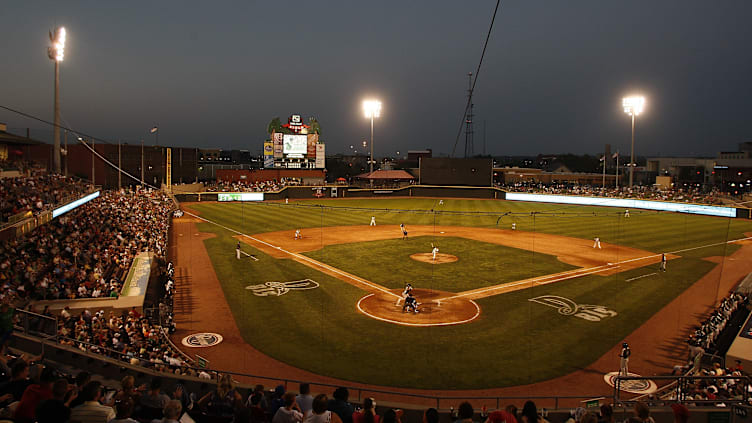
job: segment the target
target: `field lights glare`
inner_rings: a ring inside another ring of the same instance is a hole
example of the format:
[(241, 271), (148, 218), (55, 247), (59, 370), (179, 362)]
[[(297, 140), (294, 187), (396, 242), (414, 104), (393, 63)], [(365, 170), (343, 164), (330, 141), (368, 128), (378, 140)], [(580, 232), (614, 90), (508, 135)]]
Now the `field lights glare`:
[(49, 58), (58, 62), (63, 61), (64, 57), (65, 44), (66, 40), (66, 31), (64, 27), (60, 27), (55, 30), (54, 36), (50, 32), (50, 38), (52, 45), (48, 50), (48, 54)]
[(641, 114), (644, 109), (645, 102), (645, 98), (641, 96), (632, 96), (623, 98), (623, 104), (624, 112), (630, 116), (634, 115), (635, 116)]
[(366, 118), (376, 118), (380, 117), (381, 106), (381, 102), (377, 100), (365, 100), (363, 103), (363, 107)]

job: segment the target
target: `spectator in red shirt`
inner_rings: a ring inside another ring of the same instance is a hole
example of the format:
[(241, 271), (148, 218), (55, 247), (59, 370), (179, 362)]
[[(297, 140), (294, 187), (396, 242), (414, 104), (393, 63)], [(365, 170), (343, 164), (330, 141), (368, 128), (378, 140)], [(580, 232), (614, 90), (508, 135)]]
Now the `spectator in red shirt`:
[(379, 416), (375, 414), (375, 409), (376, 403), (373, 398), (365, 398), (363, 404), (363, 410), (355, 411), (352, 415), (352, 419), (353, 423), (379, 423)]
[(41, 373), (39, 383), (30, 385), (25, 391), (15, 411), (14, 419), (19, 422), (30, 422), (34, 420), (35, 416), (35, 411), (38, 404), (45, 400), (51, 399), (53, 396), (52, 386), (55, 378), (52, 369), (46, 367)]

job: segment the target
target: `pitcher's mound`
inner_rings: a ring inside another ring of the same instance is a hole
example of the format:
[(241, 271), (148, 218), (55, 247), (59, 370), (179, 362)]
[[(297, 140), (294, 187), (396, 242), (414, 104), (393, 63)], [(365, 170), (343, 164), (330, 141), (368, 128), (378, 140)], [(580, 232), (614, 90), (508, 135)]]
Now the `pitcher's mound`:
[(413, 294), (418, 302), (418, 313), (408, 311), (402, 312), (403, 301), (397, 306), (396, 301), (400, 296), (402, 290), (390, 290), (394, 295), (380, 292), (369, 294), (359, 300), (357, 307), (362, 313), (374, 319), (396, 324), (411, 326), (441, 326), (462, 324), (475, 320), (480, 314), (480, 308), (474, 301), (464, 298), (451, 298), (454, 293), (425, 289), (414, 289)]
[(433, 264), (441, 264), (454, 262), (458, 261), (458, 257), (450, 254), (437, 253), (436, 260), (433, 260), (433, 253), (417, 253), (410, 255), (411, 259), (422, 262)]

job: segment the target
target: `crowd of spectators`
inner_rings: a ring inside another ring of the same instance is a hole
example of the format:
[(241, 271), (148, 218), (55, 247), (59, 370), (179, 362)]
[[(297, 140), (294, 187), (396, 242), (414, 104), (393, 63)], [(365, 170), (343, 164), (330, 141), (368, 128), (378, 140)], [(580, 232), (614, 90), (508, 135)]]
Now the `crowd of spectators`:
[(585, 185), (528, 183), (517, 183), (497, 186), (501, 189), (511, 192), (518, 192), (551, 194), (623, 198), (660, 201), (701, 204), (719, 205), (723, 204), (719, 192), (715, 188), (707, 193), (696, 187), (669, 189), (663, 189), (653, 186), (645, 186), (623, 187), (618, 188), (610, 187), (605, 188), (597, 186)]
[[(124, 375), (118, 388), (105, 386), (85, 370), (74, 376), (59, 372), (41, 356), (33, 357), (2, 355), (0, 359), (0, 418), (12, 418), (17, 422), (72, 422), (76, 421), (110, 423), (157, 422), (189, 421), (219, 423), (401, 423), (409, 418), (401, 409), (382, 406), (378, 411), (376, 399), (370, 397), (361, 399), (360, 404), (350, 403), (348, 388), (338, 387), (331, 397), (324, 393), (312, 396), (309, 383), (300, 383), (298, 393), (287, 391), (283, 384), (267, 391), (262, 384), (248, 391), (240, 389), (229, 374), (220, 375), (213, 387), (203, 384), (192, 390), (158, 375), (137, 385), (134, 375)], [(453, 423), (549, 423), (549, 414), (531, 401), (526, 401), (520, 410), (512, 403), (499, 410), (475, 409), (468, 401), (450, 409), (449, 418)], [(634, 402), (631, 414), (617, 420), (612, 405), (605, 404), (594, 410), (581, 407), (571, 410), (569, 416), (558, 414), (555, 421), (570, 423), (654, 423), (649, 402)], [(727, 381), (722, 384), (704, 381), (685, 386), (687, 404), (708, 405), (707, 401), (721, 401), (725, 398), (741, 399), (741, 385)], [(687, 423), (691, 411), (673, 398), (669, 404), (676, 423)], [(441, 419), (438, 409), (428, 407), (420, 417), (414, 416), (409, 420), (427, 423), (438, 423)]]
[(239, 181), (235, 182), (223, 181), (216, 181), (209, 183), (205, 183), (205, 192), (267, 192), (278, 191), (287, 186), (295, 186), (302, 185), (302, 182), (300, 178), (281, 178), (280, 180), (256, 181), (251, 182)]
[(747, 301), (746, 297), (737, 293), (731, 293), (728, 297), (724, 298), (716, 309), (710, 315), (707, 319), (700, 323), (690, 335), (687, 341), (690, 347), (690, 359), (700, 353), (709, 352), (715, 352), (715, 341), (724, 329), (734, 312), (741, 306), (746, 305)]
[(51, 208), (65, 200), (79, 197), (90, 189), (88, 185), (76, 179), (58, 175), (47, 174), (43, 175), (0, 178), (0, 223), (7, 221), (10, 216), (29, 211), (35, 214)]
[[(81, 350), (103, 355), (135, 365), (166, 373), (212, 379), (212, 374), (193, 368), (194, 363), (174, 348), (166, 336), (176, 330), (173, 317), (174, 271), (173, 265), (169, 262), (166, 268), (163, 289), (164, 293), (150, 319), (140, 313), (135, 308), (119, 313), (112, 312), (106, 313), (102, 310), (91, 313), (88, 309), (75, 316), (71, 314), (69, 309), (63, 309), (58, 320), (58, 339), (61, 344), (73, 346)], [(41, 314), (51, 315), (46, 310)]]
[(167, 235), (173, 205), (167, 196), (157, 191), (136, 192), (124, 190), (105, 192), (96, 199), (21, 237), (0, 243), (0, 298), (17, 297), (21, 300), (34, 299), (66, 299), (118, 296), (125, 276), (135, 255), (143, 251), (153, 251), (158, 258), (164, 258), (167, 250)]

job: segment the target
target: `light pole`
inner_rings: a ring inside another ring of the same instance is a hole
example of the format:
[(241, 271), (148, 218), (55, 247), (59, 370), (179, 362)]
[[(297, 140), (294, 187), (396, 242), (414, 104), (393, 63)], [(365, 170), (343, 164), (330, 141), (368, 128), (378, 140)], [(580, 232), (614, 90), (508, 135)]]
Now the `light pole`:
[[(381, 102), (377, 100), (367, 100), (363, 102), (364, 113), (366, 118), (370, 118), (371, 128), (370, 151), (370, 173), (373, 173), (374, 152), (373, 148), (374, 134), (374, 118), (380, 117), (381, 106)], [(373, 183), (373, 179), (371, 179), (371, 186)]]
[(53, 167), (54, 173), (61, 174), (61, 156), (60, 133), (60, 116), (59, 93), (59, 62), (63, 61), (66, 37), (66, 31), (64, 27), (59, 27), (54, 30), (49, 32), (49, 37), (52, 44), (47, 51), (49, 58), (54, 61), (54, 118), (53, 139), (54, 143), (53, 152)]
[(632, 96), (623, 98), (623, 107), (625, 113), (631, 116), (631, 143), (630, 172), (629, 182), (630, 188), (633, 186), (634, 173), (634, 169), (636, 165), (634, 161), (634, 145), (635, 123), (636, 116), (640, 114), (644, 110), (645, 98), (641, 96)]

